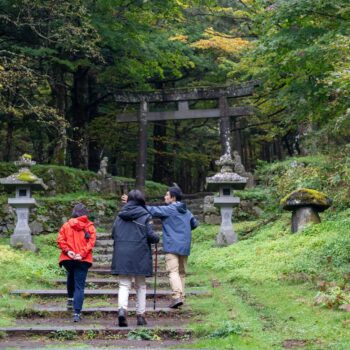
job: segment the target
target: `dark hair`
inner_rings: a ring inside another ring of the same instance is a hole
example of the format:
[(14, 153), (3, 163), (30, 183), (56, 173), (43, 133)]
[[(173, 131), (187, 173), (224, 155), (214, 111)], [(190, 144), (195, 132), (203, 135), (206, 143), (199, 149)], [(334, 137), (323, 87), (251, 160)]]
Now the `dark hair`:
[(82, 216), (88, 216), (89, 214), (89, 212), (87, 208), (81, 203), (79, 203), (75, 205), (72, 212), (72, 217), (75, 218)]
[(145, 198), (143, 194), (140, 190), (134, 189), (136, 190), (131, 190), (128, 194), (128, 202), (133, 201), (137, 203), (139, 205), (145, 205)]
[(180, 188), (178, 187), (170, 187), (168, 190), (171, 197), (175, 197), (177, 201), (181, 201), (182, 197), (182, 192)]

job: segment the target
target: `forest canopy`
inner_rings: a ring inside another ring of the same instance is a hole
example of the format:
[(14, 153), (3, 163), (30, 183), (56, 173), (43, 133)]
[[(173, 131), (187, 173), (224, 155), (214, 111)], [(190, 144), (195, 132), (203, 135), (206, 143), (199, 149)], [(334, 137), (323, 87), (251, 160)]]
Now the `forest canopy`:
[[(0, 0), (0, 89), (1, 161), (12, 161), (23, 153), (29, 153), (42, 164), (60, 164), (96, 171), (103, 156), (109, 156), (109, 171), (114, 175), (134, 177), (137, 152), (138, 123), (116, 123), (116, 115), (127, 110), (137, 110), (138, 106), (117, 102), (113, 98), (115, 91), (150, 91), (162, 89), (207, 86), (228, 86), (254, 79), (260, 81), (260, 87), (246, 103), (256, 107), (254, 116), (231, 119), (232, 147), (240, 153), (246, 169), (253, 170), (259, 160), (271, 161), (295, 154), (308, 154), (333, 145), (349, 143), (350, 24), (350, 4), (344, 0), (218, 0), (190, 1), (168, 0), (73, 0), (69, 1), (35, 0)], [(220, 156), (218, 121), (214, 119), (185, 120), (149, 122), (147, 152), (147, 179), (168, 183), (177, 182), (187, 193), (203, 189), (205, 177), (216, 169), (213, 161)], [(214, 108), (216, 101), (192, 102), (194, 108)], [(165, 110), (175, 108), (170, 104), (162, 106)], [(231, 101), (231, 105), (243, 102)]]

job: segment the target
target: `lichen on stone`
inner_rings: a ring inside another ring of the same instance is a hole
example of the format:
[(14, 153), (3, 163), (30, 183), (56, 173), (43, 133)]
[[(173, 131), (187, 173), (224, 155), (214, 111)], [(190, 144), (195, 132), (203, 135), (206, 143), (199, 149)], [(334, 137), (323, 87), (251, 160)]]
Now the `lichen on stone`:
[(300, 207), (310, 206), (314, 208), (318, 211), (323, 211), (330, 207), (333, 201), (323, 193), (312, 189), (302, 188), (297, 190), (296, 190), (286, 196), (282, 200), (281, 198), (280, 204), (284, 210), (295, 210)]

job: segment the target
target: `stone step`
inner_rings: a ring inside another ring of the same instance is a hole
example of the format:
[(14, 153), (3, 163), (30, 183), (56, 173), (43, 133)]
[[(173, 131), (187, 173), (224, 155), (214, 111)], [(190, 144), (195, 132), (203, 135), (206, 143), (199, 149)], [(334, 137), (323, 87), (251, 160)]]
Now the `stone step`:
[(95, 250), (98, 247), (113, 247), (114, 241), (111, 239), (101, 240), (97, 239), (95, 245)]
[[(83, 324), (84, 320), (76, 324), (72, 324), (72, 320), (69, 320), (69, 324), (60, 326), (45, 324), (41, 325), (25, 324), (16, 326), (0, 327), (0, 331), (5, 336), (10, 338), (14, 337), (25, 336), (26, 338), (38, 336), (48, 336), (53, 340), (57, 334), (57, 339), (64, 337), (69, 332), (77, 336), (86, 334), (90, 335), (95, 332), (99, 337), (104, 336), (116, 335), (118, 338), (127, 338), (130, 331), (141, 330), (140, 326), (136, 326), (136, 321), (133, 321), (133, 317), (128, 319), (129, 327), (119, 327), (115, 325), (115, 320), (109, 325)], [(181, 324), (177, 326), (159, 326), (156, 321), (151, 324), (149, 319), (147, 319), (148, 325), (142, 329), (153, 330), (155, 334), (163, 339), (181, 339), (183, 338), (190, 339), (192, 335), (192, 330), (184, 327)], [(38, 350), (38, 347), (33, 348)]]
[[(31, 309), (40, 308), (61, 308), (65, 309), (66, 305), (67, 297), (56, 297), (54, 298), (38, 298), (31, 303), (27, 308), (19, 310), (16, 314), (19, 317), (30, 317), (31, 313)], [(116, 296), (106, 296), (99, 298), (92, 297), (86, 296), (84, 300), (84, 304), (83, 309), (91, 308), (104, 307), (102, 308), (111, 307), (116, 307), (118, 302)], [(170, 298), (156, 298), (156, 308), (168, 308), (170, 302)], [(134, 310), (136, 307), (136, 299), (134, 296), (130, 296), (128, 304), (130, 310)], [(153, 309), (154, 305), (154, 297), (146, 299), (146, 309)], [(189, 311), (186, 304), (180, 310), (188, 313)], [(153, 293), (153, 288), (149, 291)]]
[[(113, 249), (114, 241), (112, 240), (105, 240), (103, 241), (97, 241), (93, 250), (94, 256), (97, 254), (113, 253)], [(164, 255), (164, 251), (163, 250), (161, 242), (159, 245), (158, 243), (158, 256)], [(154, 256), (155, 253), (155, 249), (154, 245), (152, 245), (152, 250)]]
[[(23, 297), (37, 296), (42, 297), (63, 297), (61, 296), (67, 297), (67, 291), (64, 289), (53, 289), (51, 290), (15, 290), (10, 293), (13, 295), (19, 295)], [(113, 296), (118, 297), (118, 290), (114, 289), (85, 289), (85, 296), (95, 297), (96, 296)], [(157, 290), (156, 297), (168, 297), (173, 293), (169, 290)], [(191, 291), (187, 290), (185, 295), (201, 295), (207, 293), (203, 290), (199, 290)], [(149, 298), (153, 297), (153, 291), (147, 289), (146, 293), (146, 297)], [(131, 290), (129, 294), (131, 296), (137, 295), (136, 294), (135, 290)]]
[[(94, 254), (94, 258), (93, 256), (94, 262), (102, 262), (109, 263), (109, 265), (112, 261), (112, 253), (108, 254), (104, 254), (98, 253), (100, 254)], [(162, 263), (166, 260), (165, 259), (164, 255), (158, 255), (158, 263)]]
[[(111, 275), (111, 266), (109, 265), (103, 264), (99, 264), (95, 265), (94, 263), (94, 267), (90, 268), (89, 271), (89, 276), (91, 277), (96, 276), (107, 275)], [(168, 276), (168, 274), (164, 269), (160, 270), (158, 268), (157, 274), (157, 278), (162, 277)], [(153, 278), (155, 277), (151, 277), (149, 278)], [(186, 274), (189, 275), (189, 273)]]
[(110, 240), (111, 238), (111, 232), (97, 232), (96, 235), (96, 240)]
[[(25, 313), (31, 318), (35, 316), (43, 317), (45, 314), (49, 314), (52, 316), (58, 316), (71, 315), (72, 311), (67, 309), (65, 306), (34, 306), (27, 309)], [(106, 314), (117, 314), (118, 310), (118, 307), (105, 306), (103, 307), (84, 307), (82, 311), (82, 315), (92, 315), (98, 313), (99, 317)], [(157, 307), (154, 310), (153, 307), (147, 307), (146, 310), (147, 316), (153, 315), (152, 317), (158, 316), (157, 317), (168, 314), (179, 313), (184, 313), (183, 310), (178, 309), (174, 309), (167, 307)], [(136, 307), (128, 307), (128, 315), (136, 315)]]
[[(115, 278), (88, 278), (86, 281), (86, 285), (90, 287), (91, 288), (93, 288), (92, 285), (96, 285), (96, 287), (99, 287), (108, 285), (112, 285), (116, 287), (116, 289), (119, 285), (119, 281), (117, 277), (113, 277)], [(169, 279), (167, 278), (157, 278), (157, 286), (160, 287), (168, 287), (169, 285)], [(147, 279), (146, 280), (146, 286), (149, 288), (153, 288), (154, 284), (154, 278), (149, 278)], [(66, 284), (66, 279), (58, 279), (51, 281), (54, 283), (59, 285), (60, 284)]]
[[(93, 262), (93, 267), (89, 269), (89, 272), (96, 272), (102, 274), (107, 274), (107, 272), (103, 272), (97, 271), (95, 270), (109, 270), (108, 274), (111, 274), (111, 264), (112, 260), (108, 260), (110, 261), (97, 261)], [(158, 276), (162, 276), (166, 275), (165, 267), (163, 261), (158, 261), (158, 269), (157, 274)], [(153, 260), (153, 266), (155, 263), (154, 258)]]
[[(99, 255), (105, 255), (110, 254), (110, 256), (112, 256), (113, 250), (113, 245), (109, 246), (107, 245), (103, 245), (105, 246), (100, 246), (94, 247), (93, 252), (93, 256), (95, 257)], [(159, 247), (158, 250), (158, 257), (161, 258), (159, 257), (163, 258), (164, 254), (164, 253), (161, 247)], [(153, 256), (155, 255), (155, 251), (154, 249), (152, 250)]]
[(103, 246), (95, 246), (93, 250), (93, 256), (95, 257), (100, 254), (108, 254), (108, 253), (112, 254), (113, 252), (113, 245), (107, 246), (109, 245), (105, 245)]

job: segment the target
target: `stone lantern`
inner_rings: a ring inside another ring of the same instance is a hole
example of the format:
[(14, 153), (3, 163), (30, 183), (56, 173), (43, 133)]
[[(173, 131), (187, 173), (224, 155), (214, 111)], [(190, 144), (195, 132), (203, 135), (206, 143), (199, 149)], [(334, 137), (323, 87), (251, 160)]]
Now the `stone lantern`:
[(324, 211), (329, 208), (332, 204), (332, 200), (323, 193), (312, 189), (303, 188), (296, 190), (289, 194), (280, 201), (280, 204), (284, 210), (292, 211), (292, 215), (291, 230), (293, 234), (300, 231), (312, 224), (317, 224), (321, 222), (321, 220), (318, 213)]
[(241, 176), (233, 171), (234, 162), (231, 157), (231, 154), (228, 152), (219, 158), (221, 159), (215, 162), (217, 166), (221, 166), (220, 172), (211, 177), (207, 177), (206, 180), (208, 190), (213, 191), (219, 191), (219, 196), (214, 198), (214, 205), (220, 208), (221, 218), (221, 224), (220, 231), (216, 238), (216, 244), (219, 246), (225, 246), (237, 242), (237, 237), (232, 224), (232, 217), (233, 207), (238, 206), (240, 202), (239, 197), (235, 197), (233, 191), (244, 189), (247, 182), (247, 178)]
[(17, 219), (16, 226), (10, 240), (11, 246), (20, 246), (25, 249), (35, 251), (36, 247), (32, 242), (31, 230), (29, 226), (29, 216), (30, 208), (36, 206), (36, 202), (34, 198), (32, 198), (32, 190), (40, 190), (47, 189), (47, 187), (42, 180), (33, 174), (29, 169), (29, 167), (37, 163), (32, 161), (30, 155), (22, 155), (19, 160), (14, 162), (14, 164), (20, 167), (19, 172), (11, 175), (5, 178), (1, 178), (0, 182), (6, 189), (15, 190), (15, 198), (8, 198), (8, 204), (15, 209)]

